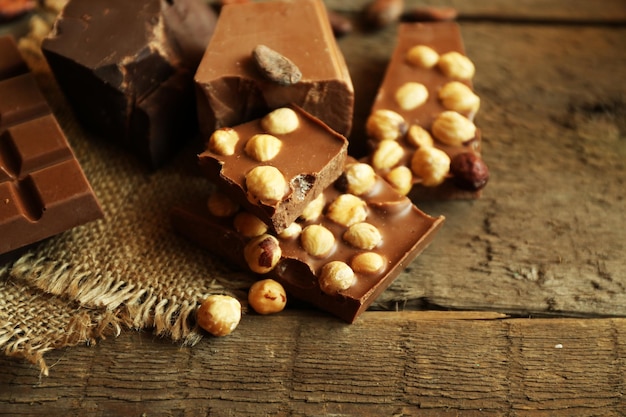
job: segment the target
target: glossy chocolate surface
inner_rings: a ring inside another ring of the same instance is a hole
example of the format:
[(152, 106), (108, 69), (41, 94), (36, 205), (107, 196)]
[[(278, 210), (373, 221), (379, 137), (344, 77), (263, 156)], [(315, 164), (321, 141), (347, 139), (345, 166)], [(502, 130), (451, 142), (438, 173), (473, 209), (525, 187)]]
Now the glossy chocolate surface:
[[(433, 22), (431, 23), (403, 23), (398, 26), (397, 43), (378, 93), (372, 107), (372, 112), (381, 109), (391, 110), (403, 116), (409, 125), (416, 124), (430, 131), (433, 122), (438, 115), (446, 110), (438, 96), (439, 90), (450, 81), (459, 81), (473, 89), (471, 80), (449, 78), (437, 68), (422, 68), (408, 63), (406, 57), (408, 50), (417, 45), (427, 45), (441, 55), (453, 51), (466, 56), (459, 26), (454, 22)], [(416, 200), (477, 198), (481, 191), (468, 191), (457, 187), (450, 176), (441, 185), (434, 187), (421, 186), (419, 177), (414, 178), (415, 184), (410, 196)], [(413, 110), (403, 110), (394, 98), (396, 91), (406, 82), (418, 82), (426, 86), (429, 93), (427, 102)], [(448, 154), (451, 158), (460, 153), (471, 152), (480, 155), (481, 149), (481, 133), (478, 128), (475, 137), (462, 146), (449, 146), (435, 139), (435, 146)], [(399, 140), (406, 154), (399, 164), (410, 166), (410, 160), (415, 148), (404, 139)], [(476, 112), (464, 112), (463, 115), (473, 121)], [(376, 146), (376, 142), (372, 139), (369, 144), (371, 149)]]
[(0, 72), (4, 77), (0, 79), (0, 254), (20, 248), (76, 226), (102, 217), (102, 211), (88, 182), (65, 137), (31, 74), (26, 72), (26, 66), (20, 57), (16, 46), (11, 38), (3, 37), (0, 41)]
[(107, 140), (116, 141), (155, 167), (164, 162), (183, 142), (198, 131), (193, 86), (193, 74), (212, 33), (216, 18), (213, 10), (199, 0), (139, 0), (135, 1), (113, 0), (80, 1), (71, 0), (58, 18), (51, 34), (43, 43), (42, 48), (54, 75), (81, 122), (88, 129)]
[[(198, 108), (202, 133), (207, 137), (216, 128), (236, 125), (258, 117), (270, 110), (293, 103), (320, 119), (337, 132), (347, 137), (351, 129), (354, 100), (353, 86), (343, 56), (336, 43), (323, 2), (319, 0), (278, 0), (278, 1), (228, 5), (223, 7), (213, 36), (195, 76), (198, 96)], [(265, 79), (255, 65), (252, 52), (261, 43), (291, 60), (302, 72), (302, 79), (294, 85), (283, 86)]]
[[(287, 227), (301, 214), (304, 207), (340, 176), (346, 159), (348, 143), (346, 139), (298, 107), (292, 106), (299, 118), (299, 127), (294, 132), (275, 136), (282, 142), (281, 150), (271, 161), (259, 162), (247, 155), (244, 149), (248, 140), (255, 135), (265, 132), (261, 125), (261, 119), (257, 119), (232, 128), (240, 137), (233, 154), (229, 156), (219, 155), (208, 150), (199, 155), (199, 163), (206, 176), (217, 184), (223, 192), (252, 212), (278, 232)], [(269, 165), (279, 169), (289, 184), (289, 190), (281, 201), (275, 202), (258, 201), (250, 197), (246, 186), (245, 175), (254, 168), (262, 165)]]
[[(320, 289), (318, 276), (323, 265), (331, 261), (339, 260), (349, 264), (354, 256), (365, 251), (354, 247), (345, 242), (342, 237), (347, 228), (332, 221), (325, 214), (315, 221), (301, 222), (302, 227), (312, 224), (320, 224), (329, 229), (335, 237), (335, 245), (330, 254), (322, 258), (314, 257), (306, 253), (297, 236), (287, 239), (279, 238), (282, 254), (281, 260), (275, 268), (264, 276), (277, 280), (284, 286), (290, 296), (309, 303), (348, 322), (353, 322), (378, 296), (413, 259), (427, 247), (444, 221), (443, 217), (433, 218), (425, 214), (415, 207), (409, 199), (396, 193), (379, 177), (375, 186), (369, 193), (361, 196), (366, 203), (367, 217), (365, 221), (375, 226), (382, 236), (382, 242), (371, 251), (381, 254), (386, 261), (382, 270), (372, 274), (357, 273), (357, 281), (354, 286), (335, 295), (329, 295)], [(205, 200), (194, 204), (174, 208), (172, 215), (174, 227), (183, 235), (214, 253), (245, 269), (247, 265), (243, 257), (243, 249), (248, 239), (236, 232), (232, 224), (233, 217), (215, 217), (209, 213)], [(327, 205), (342, 194), (334, 185), (323, 191)]]

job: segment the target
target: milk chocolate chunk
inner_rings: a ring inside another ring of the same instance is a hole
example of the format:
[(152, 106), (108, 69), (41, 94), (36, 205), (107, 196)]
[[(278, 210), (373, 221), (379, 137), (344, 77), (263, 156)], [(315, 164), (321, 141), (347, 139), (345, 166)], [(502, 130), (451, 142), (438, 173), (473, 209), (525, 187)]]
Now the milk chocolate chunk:
[(103, 0), (87, 1), (71, 0), (59, 16), (50, 35), (42, 44), (43, 52), (57, 81), (84, 127), (104, 139), (117, 142), (154, 167), (159, 166), (190, 137), (198, 131), (193, 80), (193, 75), (213, 31), (216, 18), (214, 11), (199, 0), (139, 0), (135, 1), (115, 0)]
[(12, 38), (0, 36), (0, 254), (4, 254), (85, 223), (102, 217), (102, 212), (94, 193), (38, 86), (22, 59)]
[[(321, 120), (340, 134), (347, 136), (351, 128), (354, 103), (354, 92), (352, 83), (345, 61), (332, 32), (325, 7), (321, 0), (278, 0), (268, 2), (250, 3), (224, 6), (213, 36), (195, 75), (201, 132), (207, 137), (217, 128), (236, 125), (259, 117), (273, 109), (294, 103)], [(302, 76), (298, 83), (284, 86), (267, 79), (258, 69), (251, 53), (259, 43), (289, 59), (301, 72)]]
[(207, 150), (199, 155), (200, 167), (209, 179), (233, 200), (245, 207), (278, 232), (289, 226), (302, 212), (306, 206), (341, 175), (346, 157), (348, 143), (346, 139), (296, 105), (277, 109), (258, 119), (230, 128), (217, 129), (210, 137)]
[[(479, 197), (488, 180), (488, 170), (481, 158), (481, 132), (473, 122), (480, 105), (480, 99), (473, 90), (472, 79), (475, 70), (474, 65), (465, 53), (459, 26), (453, 22), (432, 22), (428, 23), (402, 23), (399, 27), (397, 43), (366, 125), (370, 155), (364, 160), (372, 163), (380, 175), (392, 181), (396, 176), (394, 171), (400, 167), (411, 174), (410, 182), (414, 185), (405, 189), (415, 200), (448, 199), (469, 199)], [(460, 164), (454, 164), (456, 169), (451, 169), (451, 163), (458, 154), (471, 154), (471, 159), (480, 170), (463, 170), (463, 178), (454, 178), (457, 174), (461, 175)], [(385, 143), (385, 139), (393, 139), (394, 144)], [(479, 173), (482, 178), (471, 178)]]
[[(280, 245), (280, 259), (276, 265), (262, 276), (273, 279), (282, 284), (289, 296), (311, 304), (350, 323), (355, 321), (392, 282), (429, 244), (444, 221), (443, 217), (434, 218), (427, 215), (414, 206), (408, 198), (397, 193), (378, 176), (367, 192), (357, 195), (341, 192), (345, 187), (343, 183), (339, 187), (329, 186), (323, 193), (324, 206), (319, 217), (308, 220), (302, 220), (282, 234), (274, 235)], [(249, 260), (244, 257), (244, 251), (255, 238), (246, 237), (233, 226), (239, 213), (222, 216), (211, 215), (204, 200), (174, 208), (172, 212), (173, 225), (179, 233), (224, 259), (246, 270), (250, 270)], [(365, 217), (353, 218), (357, 222), (352, 224), (336, 221), (343, 217), (330, 214), (339, 201), (360, 199)], [(331, 249), (323, 253), (312, 253), (312, 247), (322, 247), (325, 241), (331, 241)], [(346, 165), (352, 166), (353, 160)]]

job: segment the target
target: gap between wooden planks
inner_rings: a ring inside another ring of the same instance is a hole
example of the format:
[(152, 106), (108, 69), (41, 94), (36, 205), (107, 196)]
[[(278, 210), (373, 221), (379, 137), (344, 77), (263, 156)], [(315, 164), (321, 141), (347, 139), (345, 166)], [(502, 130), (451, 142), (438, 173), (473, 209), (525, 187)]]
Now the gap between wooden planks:
[(15, 359), (0, 357), (0, 415), (127, 415), (296, 416), (331, 415), (354, 416), (420, 415), (541, 416), (619, 416), (626, 407), (624, 388), (626, 336), (626, 318), (582, 319), (521, 319), (490, 312), (366, 312), (354, 325), (348, 325), (328, 316), (306, 311), (290, 311), (283, 314), (267, 317), (248, 314), (234, 334), (224, 338), (206, 338), (193, 348), (184, 348), (148, 334), (128, 331), (115, 339), (107, 339), (94, 347), (75, 348), (50, 353), (46, 361), (52, 365), (49, 377), (40, 377), (37, 367)]

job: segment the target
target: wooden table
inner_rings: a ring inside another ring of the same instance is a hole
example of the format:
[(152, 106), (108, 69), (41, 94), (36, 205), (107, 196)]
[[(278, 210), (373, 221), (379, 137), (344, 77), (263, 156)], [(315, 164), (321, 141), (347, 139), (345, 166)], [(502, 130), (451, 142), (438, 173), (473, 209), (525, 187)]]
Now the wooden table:
[[(406, 3), (456, 6), (467, 50), (478, 69), (474, 84), (483, 104), (477, 121), (484, 133), (484, 156), (492, 171), (492, 180), (480, 201), (420, 204), (424, 212), (446, 215), (447, 222), (435, 242), (402, 275), (389, 291), (404, 293), (406, 302), (386, 303), (384, 294), (377, 308), (402, 311), (368, 311), (352, 326), (315, 311), (293, 309), (272, 317), (248, 315), (234, 334), (225, 338), (206, 338), (194, 348), (184, 348), (145, 332), (123, 331), (119, 337), (106, 339), (93, 346), (54, 351), (46, 356), (51, 376), (41, 377), (38, 366), (0, 356), (0, 415), (159, 415), (386, 416), (397, 415), (452, 416), (621, 416), (626, 412), (625, 388), (626, 363), (626, 169), (626, 2), (619, 0), (589, 1), (487, 0), (468, 2), (452, 1), (410, 1)], [(357, 32), (340, 40), (355, 82), (357, 97), (355, 137), (363, 133), (361, 126), (394, 43), (394, 26), (377, 33)], [(356, 20), (364, 1), (328, 1), (329, 6)]]

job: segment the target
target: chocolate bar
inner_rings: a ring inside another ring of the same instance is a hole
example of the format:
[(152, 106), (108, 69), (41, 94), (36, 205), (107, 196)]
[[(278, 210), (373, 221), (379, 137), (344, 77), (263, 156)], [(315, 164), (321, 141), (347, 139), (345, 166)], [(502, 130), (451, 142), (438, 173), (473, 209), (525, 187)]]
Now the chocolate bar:
[(0, 37), (0, 238), (0, 254), (7, 253), (87, 222), (101, 218), (103, 214), (92, 189), (37, 84), (20, 55), (13, 39), (9, 37)]
[[(304, 208), (341, 175), (346, 157), (348, 143), (346, 139), (297, 106), (290, 106), (274, 110), (262, 118), (231, 128), (218, 129), (210, 137), (207, 150), (199, 155), (200, 166), (206, 176), (214, 182), (233, 200), (242, 205), (272, 227), (278, 233), (291, 224), (302, 212)], [(273, 180), (277, 186), (270, 185)]]
[(217, 215), (213, 214), (204, 201), (174, 208), (172, 212), (173, 225), (178, 232), (215, 254), (240, 267), (260, 273), (281, 283), (291, 297), (307, 302), (350, 323), (360, 315), (413, 259), (427, 247), (444, 221), (443, 217), (433, 218), (418, 210), (407, 197), (400, 195), (366, 165), (350, 160), (343, 175), (322, 194), (321, 204), (312, 203), (317, 214), (301, 219), (279, 234), (270, 233), (261, 228), (241, 226), (240, 218), (250, 214), (240, 211)]
[(365, 161), (372, 163), (377, 172), (403, 193), (411, 192), (411, 197), (417, 200), (467, 198), (477, 198), (488, 179), (488, 170), (481, 157), (481, 133), (472, 122), (479, 107), (480, 99), (472, 90), (473, 63), (466, 57), (459, 28), (455, 22), (437, 22), (433, 23), (400, 23), (397, 43), (369, 117), (366, 128), (370, 152)]
[[(347, 137), (351, 128), (354, 103), (354, 90), (343, 55), (339, 49), (330, 26), (325, 6), (321, 0), (305, 0), (299, 1), (280, 0), (274, 1), (223, 6), (213, 37), (195, 75), (201, 131), (206, 138), (216, 129), (227, 126), (233, 126), (260, 117), (268, 111), (294, 103), (321, 120), (337, 132)], [(253, 52), (258, 45), (263, 45), (280, 54), (295, 64), (303, 76), (298, 82), (290, 85), (282, 85), (265, 77), (255, 63)]]
[(188, 139), (197, 133), (197, 121), (193, 80), (193, 75), (214, 28), (216, 17), (212, 9), (199, 0), (138, 0), (134, 1), (116, 0), (101, 0), (87, 1), (71, 0), (59, 16), (49, 37), (43, 41), (42, 50), (58, 83), (84, 127), (104, 139), (117, 142), (153, 167), (161, 165)]

